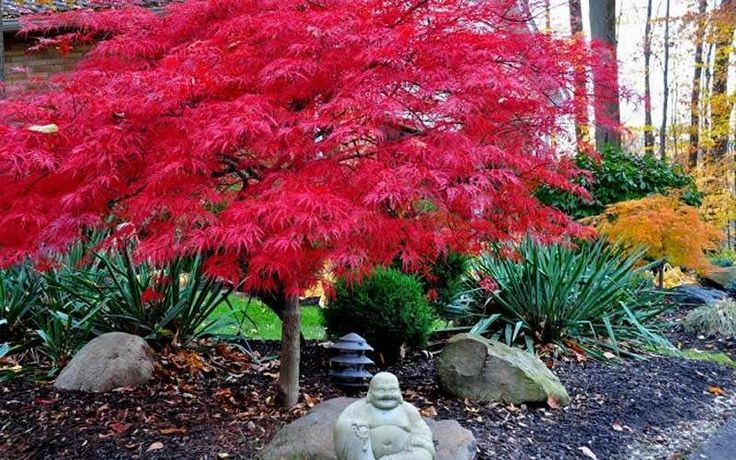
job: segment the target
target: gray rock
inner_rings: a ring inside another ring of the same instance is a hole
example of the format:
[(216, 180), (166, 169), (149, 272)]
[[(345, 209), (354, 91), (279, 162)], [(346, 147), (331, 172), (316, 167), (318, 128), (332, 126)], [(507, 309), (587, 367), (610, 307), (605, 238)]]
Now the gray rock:
[(726, 291), (731, 294), (736, 294), (736, 267), (728, 267), (724, 268), (720, 268), (710, 272), (702, 276), (703, 281), (719, 289)]
[(727, 298), (728, 294), (722, 290), (694, 285), (682, 285), (676, 287), (669, 292), (680, 302), (685, 304), (696, 305), (708, 304)]
[[(341, 412), (356, 399), (342, 397), (327, 400), (315, 406), (304, 416), (280, 429), (271, 441), (256, 457), (261, 460), (337, 460), (334, 447), (333, 433), (335, 421)], [(476, 449), (477, 445), (473, 434), (460, 426), (456, 420), (446, 420), (436, 421), (424, 418), (432, 431), (437, 451), (437, 460), (472, 460), (476, 458)]]
[(145, 340), (138, 336), (119, 332), (113, 332), (104, 334), (92, 340), (76, 353), (74, 357), (62, 371), (54, 384), (55, 388), (63, 390), (77, 390), (87, 392), (105, 392), (119, 387), (143, 385), (152, 378), (154, 367), (153, 354)]
[(472, 460), (476, 458), (477, 444), (474, 435), (468, 430), (464, 428), (455, 420), (441, 420), (437, 421), (424, 418), (431, 429), (435, 443), (436, 449), (437, 460)]
[(570, 401), (568, 393), (557, 377), (537, 358), (525, 351), (477, 336), (469, 334), (459, 334), (450, 339), (438, 358), (437, 368), (440, 386), (444, 391), (461, 398), (467, 398), (480, 402), (500, 401), (516, 404), (556, 400), (550, 404), (567, 405)]

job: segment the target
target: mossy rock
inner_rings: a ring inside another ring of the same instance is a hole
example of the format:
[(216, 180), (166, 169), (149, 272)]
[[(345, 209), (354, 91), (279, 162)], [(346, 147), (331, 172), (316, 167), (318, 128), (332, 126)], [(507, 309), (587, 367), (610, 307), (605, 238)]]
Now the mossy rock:
[(498, 401), (516, 404), (543, 402), (563, 406), (569, 404), (570, 398), (566, 390), (558, 378), (536, 357), (522, 350), (515, 348), (471, 334), (460, 334), (451, 338), (438, 358), (438, 374), (440, 386), (444, 391), (460, 398), (466, 398), (479, 402), (494, 402)]

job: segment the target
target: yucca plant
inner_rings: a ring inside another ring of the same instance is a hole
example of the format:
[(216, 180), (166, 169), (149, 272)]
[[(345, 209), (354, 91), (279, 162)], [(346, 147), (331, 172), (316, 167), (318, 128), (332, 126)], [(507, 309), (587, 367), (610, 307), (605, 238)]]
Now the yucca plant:
[(31, 310), (37, 302), (42, 291), (42, 285), (41, 280), (37, 273), (28, 264), (22, 264), (0, 271), (0, 343), (9, 343), (23, 335), (23, 330), (31, 316)]
[(36, 310), (34, 321), (37, 327), (36, 332), (41, 341), (38, 350), (49, 358), (51, 365), (50, 373), (54, 373), (63, 367), (78, 349), (92, 338), (93, 321), (103, 304), (89, 310), (84, 304), (70, 303), (62, 305), (51, 303), (44, 304), (44, 308)]
[(102, 305), (98, 315), (93, 319), (95, 332), (123, 331), (139, 335), (152, 341), (165, 342), (175, 341), (181, 344), (185, 344), (210, 329), (215, 321), (207, 319), (219, 304), (226, 302), (234, 286), (205, 275), (203, 271), (203, 259), (200, 255), (189, 258), (176, 258), (159, 269), (146, 262), (135, 264), (127, 248), (95, 254), (95, 263), (85, 269), (74, 271), (57, 282), (58, 286), (63, 289), (78, 302), (89, 306)]
[(602, 241), (581, 244), (578, 248), (560, 244), (545, 245), (530, 237), (513, 247), (512, 256), (502, 255), (508, 248), (498, 248), (477, 258), (473, 263), (468, 278), (468, 288), (447, 308), (456, 317), (474, 322), (472, 333), (491, 335), (510, 343), (523, 338), (531, 350), (533, 343), (556, 343), (562, 345), (570, 338), (595, 355), (602, 355), (602, 348), (620, 354), (630, 354), (631, 345), (640, 346), (671, 347), (670, 343), (653, 328), (653, 321), (665, 308), (661, 294), (641, 274), (653, 265), (642, 265), (643, 251), (628, 254)]

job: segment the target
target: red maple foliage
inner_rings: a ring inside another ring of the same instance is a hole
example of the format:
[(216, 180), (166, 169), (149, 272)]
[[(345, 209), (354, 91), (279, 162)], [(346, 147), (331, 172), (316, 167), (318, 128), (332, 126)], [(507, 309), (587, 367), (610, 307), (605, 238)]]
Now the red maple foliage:
[(583, 193), (569, 181), (578, 171), (557, 153), (553, 139), (566, 135), (561, 119), (574, 119), (583, 109), (571, 94), (581, 67), (596, 68), (588, 44), (533, 31), (513, 0), (191, 0), (168, 7), (163, 15), (135, 6), (95, 13), (79, 11), (35, 19), (35, 28), (71, 27), (76, 31), (56, 38), (57, 45), (92, 37), (105, 37), (72, 73), (49, 82), (42, 90), (19, 94), (0, 104), (0, 262), (9, 265), (29, 255), (40, 256), (64, 249), (88, 227), (118, 228), (112, 238), (137, 237), (137, 258), (160, 262), (194, 250), (209, 254), (209, 273), (244, 281), (244, 289), (293, 295), (314, 283), (327, 262), (337, 274), (360, 271), (400, 258), (408, 268), (416, 268), (447, 250), (470, 251), (485, 241), (504, 240), (531, 232), (550, 238), (583, 230), (564, 215), (541, 204), (532, 194), (541, 184)]

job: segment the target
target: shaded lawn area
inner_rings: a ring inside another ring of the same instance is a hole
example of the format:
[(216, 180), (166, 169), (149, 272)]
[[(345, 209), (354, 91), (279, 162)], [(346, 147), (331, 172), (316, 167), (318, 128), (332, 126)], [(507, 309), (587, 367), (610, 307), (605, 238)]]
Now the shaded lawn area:
[[(210, 315), (209, 320), (218, 320), (218, 324), (214, 325), (211, 332), (218, 335), (229, 336), (235, 335), (250, 338), (268, 340), (281, 340), (281, 322), (277, 315), (272, 311), (257, 298), (250, 298), (242, 295), (234, 294), (228, 298), (230, 305), (223, 303)], [(319, 306), (301, 306), (302, 319), (301, 330), (307, 340), (322, 340), (326, 337), (322, 314)]]

